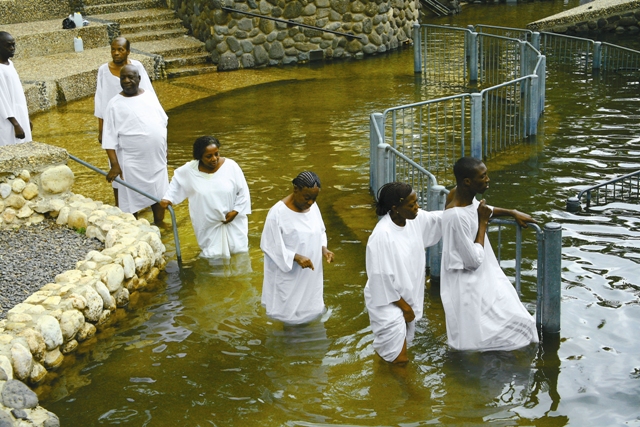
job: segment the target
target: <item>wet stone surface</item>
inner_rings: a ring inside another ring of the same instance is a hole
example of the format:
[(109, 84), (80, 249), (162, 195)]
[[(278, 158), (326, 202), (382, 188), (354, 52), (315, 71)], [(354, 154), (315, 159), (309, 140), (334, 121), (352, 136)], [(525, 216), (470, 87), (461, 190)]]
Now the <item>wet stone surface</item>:
[(59, 226), (53, 220), (46, 220), (39, 224), (21, 228), (17, 230), (0, 230), (0, 318), (5, 318), (8, 310), (22, 302), (30, 295), (45, 285), (54, 281), (55, 276), (67, 270), (74, 269), (77, 262), (83, 259), (89, 251), (105, 249), (103, 244), (96, 239), (91, 239), (71, 229)]

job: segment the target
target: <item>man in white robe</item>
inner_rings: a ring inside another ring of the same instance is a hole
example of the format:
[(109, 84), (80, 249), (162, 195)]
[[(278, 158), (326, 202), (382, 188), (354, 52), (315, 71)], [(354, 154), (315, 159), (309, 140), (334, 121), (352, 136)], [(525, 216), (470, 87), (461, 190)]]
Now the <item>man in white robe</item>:
[(455, 192), (444, 213), (442, 221), (443, 251), (441, 274), (441, 298), (445, 310), (448, 345), (457, 350), (488, 351), (500, 350), (507, 351), (521, 348), (538, 341), (535, 321), (520, 301), (516, 291), (500, 267), (486, 235), (487, 226), (491, 216), (512, 216), (520, 226), (526, 227), (528, 222), (536, 222), (528, 215), (518, 211), (487, 206), (484, 201), (478, 202), (475, 198), (476, 194), (483, 194), (490, 185), (486, 167), (480, 160), (470, 157), (463, 157), (453, 166), (457, 184)]
[(298, 178), (310, 172), (303, 172), (294, 181), (294, 193), (279, 201), (270, 209), (265, 222), (260, 246), (264, 254), (264, 275), (262, 295), (262, 303), (269, 317), (290, 324), (301, 324), (309, 322), (321, 316), (325, 311), (323, 296), (323, 257), (329, 262), (333, 262), (333, 253), (327, 249), (327, 236), (321, 213), (315, 201), (320, 188), (317, 176), (313, 173), (314, 187), (307, 183), (298, 185)]
[[(125, 65), (120, 72), (122, 91), (109, 102), (105, 115), (102, 146), (106, 150), (111, 166), (106, 180), (111, 183), (118, 176), (124, 181), (158, 199), (162, 198), (168, 188), (167, 155), (167, 124), (168, 118), (154, 94), (145, 91), (139, 87), (140, 78), (137, 68), (131, 65)], [(142, 209), (151, 206), (154, 214), (154, 222), (159, 223), (163, 221), (165, 210), (156, 202), (124, 186), (119, 187), (119, 206), (123, 211), (135, 214)]]
[(15, 40), (8, 32), (0, 31), (0, 146), (28, 142), (32, 142), (31, 125), (29, 118), (27, 102), (20, 79), (11, 59), (15, 53)]
[[(435, 244), (441, 239), (440, 224), (442, 212), (428, 212), (420, 210), (416, 219), (408, 222), (402, 228), (393, 223), (389, 215), (385, 215), (376, 226), (368, 241), (366, 250), (367, 280), (364, 294), (374, 336), (373, 348), (385, 360), (391, 362), (397, 358), (405, 341), (409, 346), (412, 340), (416, 321), (421, 319), (423, 315), (425, 282), (426, 278), (426, 248)], [(401, 311), (394, 303), (402, 298), (413, 310), (416, 318), (407, 324)]]
[[(170, 201), (172, 205), (178, 204), (188, 198), (190, 217), (203, 258), (223, 258), (228, 259), (231, 255), (248, 251), (248, 219), (247, 215), (251, 213), (251, 205), (249, 189), (242, 170), (234, 160), (225, 157), (223, 165), (214, 173), (207, 173), (199, 171), (198, 166), (200, 160), (194, 160), (175, 170), (169, 189), (163, 198)], [(233, 211), (238, 213), (230, 223), (226, 219), (227, 214)]]

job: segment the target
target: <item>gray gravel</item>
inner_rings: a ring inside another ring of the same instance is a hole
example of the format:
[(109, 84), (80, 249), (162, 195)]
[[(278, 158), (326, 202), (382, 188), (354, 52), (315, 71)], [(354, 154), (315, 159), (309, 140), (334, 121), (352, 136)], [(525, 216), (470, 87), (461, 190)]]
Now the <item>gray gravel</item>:
[(105, 245), (96, 239), (90, 239), (66, 227), (58, 226), (53, 220), (46, 220), (41, 223), (16, 230), (0, 230), (0, 319), (5, 318), (8, 310), (22, 302), (30, 295), (45, 285), (54, 281), (55, 276), (67, 270), (74, 269), (77, 262), (83, 259), (90, 250), (103, 250)]

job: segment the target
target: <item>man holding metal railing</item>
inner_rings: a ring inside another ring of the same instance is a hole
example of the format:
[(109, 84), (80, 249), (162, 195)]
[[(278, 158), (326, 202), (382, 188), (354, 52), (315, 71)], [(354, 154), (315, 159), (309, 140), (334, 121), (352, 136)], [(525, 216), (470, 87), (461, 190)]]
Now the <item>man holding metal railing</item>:
[(489, 219), (493, 216), (512, 216), (520, 226), (527, 227), (527, 223), (537, 222), (528, 215), (517, 211), (488, 206), (484, 201), (476, 201), (475, 194), (482, 194), (490, 187), (487, 169), (483, 162), (473, 157), (463, 157), (456, 162), (454, 170), (457, 186), (449, 200), (442, 218), (443, 253), (441, 268), (441, 298), (445, 310), (448, 345), (457, 350), (490, 351), (502, 350), (506, 351), (521, 348), (538, 341), (535, 319), (522, 304), (513, 286), (500, 267), (486, 235)]

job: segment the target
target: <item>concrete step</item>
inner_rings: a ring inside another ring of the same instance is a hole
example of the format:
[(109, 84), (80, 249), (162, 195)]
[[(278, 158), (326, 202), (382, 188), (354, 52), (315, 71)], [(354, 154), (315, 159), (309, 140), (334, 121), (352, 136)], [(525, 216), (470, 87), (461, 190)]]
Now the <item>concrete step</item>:
[(182, 56), (204, 52), (204, 43), (190, 36), (182, 36), (182, 37), (170, 39), (149, 41), (136, 43), (135, 46), (132, 46), (132, 51), (138, 50), (144, 52), (160, 55), (164, 57), (173, 57)]
[(121, 26), (130, 24), (154, 21), (162, 21), (174, 19), (176, 18), (174, 11), (166, 8), (150, 8), (152, 9), (147, 9), (128, 11), (116, 13), (112, 13), (101, 15), (97, 15), (90, 17), (99, 19), (103, 21), (109, 21), (118, 22)]
[(125, 37), (132, 43), (138, 44), (141, 42), (148, 41), (169, 39), (186, 35), (187, 29), (180, 27), (181, 28), (167, 30), (157, 31), (147, 31), (134, 33), (130, 34), (124, 32), (120, 33)]
[(191, 67), (184, 67), (176, 69), (170, 69), (166, 70), (166, 78), (173, 78), (210, 73), (217, 71), (217, 67), (212, 64), (201, 64), (199, 65), (195, 65)]
[(153, 31), (157, 32), (161, 31), (170, 30), (184, 29), (182, 22), (180, 19), (173, 18), (169, 20), (149, 20), (149, 21), (120, 25), (120, 30), (123, 35), (133, 34)]
[(211, 59), (210, 54), (203, 49), (203, 53), (197, 53), (171, 57), (164, 57), (166, 70), (173, 70), (177, 68), (185, 67), (189, 67), (194, 65), (198, 65), (210, 63)]
[(85, 6), (85, 14), (89, 16), (114, 13), (152, 8), (162, 7), (163, 5), (161, 0), (136, 0), (134, 1), (130, 1), (87, 6)]

